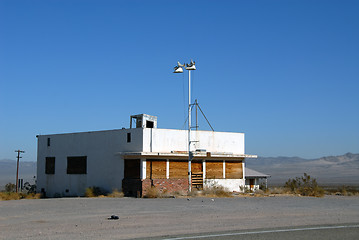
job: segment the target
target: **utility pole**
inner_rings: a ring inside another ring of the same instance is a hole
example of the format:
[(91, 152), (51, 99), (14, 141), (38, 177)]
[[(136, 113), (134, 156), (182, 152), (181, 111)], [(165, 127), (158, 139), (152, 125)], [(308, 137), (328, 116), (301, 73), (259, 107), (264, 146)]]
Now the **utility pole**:
[(23, 158), (19, 155), (22, 153), (25, 153), (25, 151), (20, 150), (16, 150), (14, 151), (18, 153), (17, 156), (17, 164), (16, 179), (16, 193), (18, 193), (18, 178), (19, 166), (19, 162), (20, 158)]

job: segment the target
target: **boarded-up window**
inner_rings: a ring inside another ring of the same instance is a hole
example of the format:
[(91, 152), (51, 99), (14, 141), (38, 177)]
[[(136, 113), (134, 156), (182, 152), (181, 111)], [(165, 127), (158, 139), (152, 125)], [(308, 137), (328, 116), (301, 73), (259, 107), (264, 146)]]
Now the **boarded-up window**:
[(225, 164), (225, 175), (226, 179), (242, 179), (243, 177), (243, 173), (242, 162), (226, 161)]
[(206, 178), (209, 179), (222, 179), (223, 177), (223, 161), (206, 161)]
[(170, 160), (169, 165), (169, 178), (188, 178), (188, 161), (182, 161)]
[(192, 173), (201, 173), (203, 172), (202, 165), (202, 161), (195, 161), (197, 160), (191, 162), (191, 169)]
[(87, 174), (87, 156), (70, 156), (72, 157), (67, 157), (67, 174)]
[(166, 161), (164, 160), (155, 160), (147, 159), (146, 162), (146, 178), (151, 179), (161, 179), (166, 178)]
[(46, 157), (45, 168), (45, 174), (55, 174), (55, 157)]
[(124, 164), (124, 177), (127, 179), (139, 179), (140, 177), (140, 160), (138, 159), (125, 159)]

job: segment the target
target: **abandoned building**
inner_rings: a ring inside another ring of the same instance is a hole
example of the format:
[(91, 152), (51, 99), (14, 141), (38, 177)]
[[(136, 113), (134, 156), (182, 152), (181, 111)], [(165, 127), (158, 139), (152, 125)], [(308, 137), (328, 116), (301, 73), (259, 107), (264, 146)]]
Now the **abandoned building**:
[[(125, 129), (46, 135), (38, 135), (37, 176), (37, 190), (44, 193), (49, 197), (58, 196), (83, 196), (87, 187), (97, 186), (109, 192), (115, 189), (122, 190), (125, 194), (135, 196), (144, 196), (151, 186), (155, 186), (161, 191), (171, 192), (188, 190), (189, 186), (200, 189), (204, 187), (217, 186), (222, 186), (231, 191), (241, 192), (246, 184), (245, 175), (245, 159), (257, 156), (245, 154), (244, 133), (205, 131), (191, 131), (190, 137), (194, 140), (191, 149), (191, 176), (189, 172), (188, 131), (184, 130), (164, 129), (157, 128), (157, 117), (144, 114), (131, 116), (130, 129)], [(135, 122), (134, 128), (131, 123)]]
[[(245, 185), (246, 189), (253, 191), (255, 191), (259, 189), (261, 184), (264, 184), (264, 188), (267, 189), (268, 187), (267, 180), (270, 176), (271, 175), (264, 174), (254, 170), (247, 167), (246, 166), (245, 177)], [(263, 178), (264, 182), (260, 182)]]

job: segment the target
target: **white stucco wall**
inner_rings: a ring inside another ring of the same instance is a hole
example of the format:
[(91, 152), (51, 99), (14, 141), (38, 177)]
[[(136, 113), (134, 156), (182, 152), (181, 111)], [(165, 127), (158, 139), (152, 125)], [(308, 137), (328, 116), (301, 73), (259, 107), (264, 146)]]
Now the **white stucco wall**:
[(245, 180), (243, 179), (206, 179), (204, 182), (204, 187), (206, 187), (210, 188), (214, 186), (221, 186), (227, 190), (233, 192), (243, 192), (243, 189), (245, 184)]
[[(142, 129), (125, 129), (117, 130), (65, 134), (47, 135), (38, 136), (37, 176), (37, 188), (39, 192), (43, 187), (47, 195), (51, 197), (58, 194), (61, 196), (74, 196), (83, 195), (86, 187), (97, 186), (110, 191), (114, 188), (121, 190), (123, 177), (124, 161), (116, 153), (125, 151), (134, 152), (142, 151)], [(67, 174), (67, 156), (87, 156), (87, 174)], [(55, 174), (45, 174), (45, 167), (46, 157), (55, 157)], [(127, 143), (127, 133), (131, 132), (131, 142)], [(47, 138), (50, 138), (50, 147), (47, 146)], [(68, 193), (65, 192), (68, 188)]]
[[(238, 154), (244, 154), (244, 133), (221, 132), (205, 131), (191, 131), (191, 141), (198, 141), (191, 146), (193, 152), (196, 149), (204, 149), (208, 152), (224, 152)], [(160, 129), (155, 129), (145, 128), (143, 133), (144, 139), (144, 143), (143, 148), (145, 152), (160, 152), (183, 151), (188, 151), (188, 131), (184, 130)]]

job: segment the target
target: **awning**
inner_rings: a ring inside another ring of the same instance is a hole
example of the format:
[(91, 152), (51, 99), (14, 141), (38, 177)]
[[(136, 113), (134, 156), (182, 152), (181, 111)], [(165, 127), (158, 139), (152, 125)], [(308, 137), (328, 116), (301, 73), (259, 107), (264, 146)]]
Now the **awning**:
[(264, 174), (254, 170), (250, 169), (246, 167), (245, 170), (245, 178), (247, 179), (262, 178), (266, 178), (270, 177), (270, 175)]

